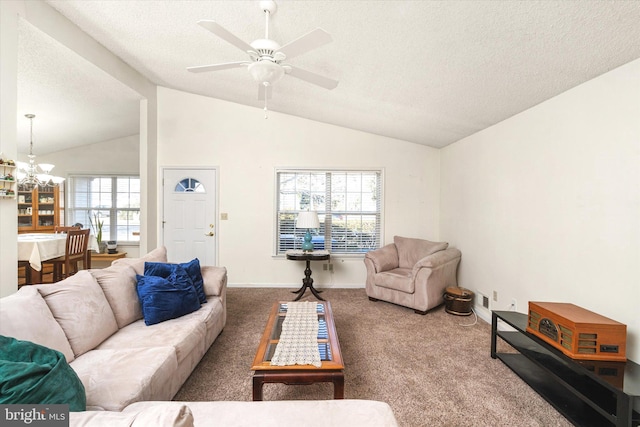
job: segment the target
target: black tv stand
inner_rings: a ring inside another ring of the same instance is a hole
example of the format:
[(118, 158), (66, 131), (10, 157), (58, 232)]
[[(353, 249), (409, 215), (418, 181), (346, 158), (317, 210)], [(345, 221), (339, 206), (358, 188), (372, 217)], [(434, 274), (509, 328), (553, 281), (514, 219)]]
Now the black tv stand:
[[(634, 403), (640, 401), (640, 365), (633, 362), (584, 361), (572, 359), (534, 335), (526, 332), (527, 315), (509, 311), (492, 311), (491, 357), (500, 359), (504, 363), (571, 422), (577, 426), (601, 426), (636, 427), (640, 426), (640, 414), (634, 410)], [(497, 336), (518, 351), (516, 353), (497, 353)], [(503, 322), (516, 330), (499, 330), (504, 328), (498, 328), (499, 323)]]

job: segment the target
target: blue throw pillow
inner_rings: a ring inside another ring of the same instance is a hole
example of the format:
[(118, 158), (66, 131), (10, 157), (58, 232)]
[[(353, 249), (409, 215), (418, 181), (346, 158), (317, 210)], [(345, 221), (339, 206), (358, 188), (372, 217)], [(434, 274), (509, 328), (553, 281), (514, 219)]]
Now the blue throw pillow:
[(200, 264), (198, 258), (195, 259), (187, 263), (183, 263), (177, 264), (173, 263), (145, 262), (144, 271), (144, 276), (156, 276), (166, 278), (173, 272), (176, 266), (179, 266), (185, 269), (190, 278), (198, 296), (200, 303), (206, 303), (207, 301), (204, 289), (203, 279), (200, 268)]
[(138, 284), (136, 289), (141, 303), (144, 319), (147, 326), (162, 322), (166, 320), (173, 319), (198, 310), (201, 306), (198, 297), (192, 284), (191, 280), (185, 270), (181, 267), (177, 266), (171, 274), (166, 278), (155, 276), (145, 276), (137, 275)]

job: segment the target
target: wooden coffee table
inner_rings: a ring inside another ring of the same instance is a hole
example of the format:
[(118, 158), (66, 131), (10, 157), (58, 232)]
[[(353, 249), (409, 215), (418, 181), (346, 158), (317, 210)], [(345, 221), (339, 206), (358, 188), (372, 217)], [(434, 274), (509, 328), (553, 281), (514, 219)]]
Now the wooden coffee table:
[(321, 359), (321, 368), (310, 365), (271, 366), (270, 362), (279, 339), (283, 321), (286, 314), (286, 302), (277, 302), (273, 306), (251, 368), (254, 372), (253, 379), (253, 401), (262, 401), (262, 391), (264, 383), (283, 383), (289, 385), (304, 385), (319, 382), (332, 382), (334, 386), (334, 399), (344, 399), (344, 368), (330, 303), (326, 301), (317, 301), (319, 326), (318, 343)]

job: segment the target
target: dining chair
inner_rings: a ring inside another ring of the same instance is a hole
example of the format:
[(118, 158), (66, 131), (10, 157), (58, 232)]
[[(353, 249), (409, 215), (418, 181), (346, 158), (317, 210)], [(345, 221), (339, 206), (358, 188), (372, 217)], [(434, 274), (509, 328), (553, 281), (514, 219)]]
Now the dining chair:
[(57, 234), (58, 233), (65, 233), (72, 230), (79, 230), (83, 227), (77, 226), (60, 226), (56, 225), (54, 228), (54, 232)]
[(86, 229), (77, 229), (67, 231), (65, 251), (65, 255), (60, 257), (48, 260), (42, 262), (43, 266), (47, 264), (53, 265), (53, 282), (57, 282), (76, 273), (79, 269), (79, 262), (82, 262), (82, 269), (89, 269), (89, 259), (88, 246), (90, 229)]

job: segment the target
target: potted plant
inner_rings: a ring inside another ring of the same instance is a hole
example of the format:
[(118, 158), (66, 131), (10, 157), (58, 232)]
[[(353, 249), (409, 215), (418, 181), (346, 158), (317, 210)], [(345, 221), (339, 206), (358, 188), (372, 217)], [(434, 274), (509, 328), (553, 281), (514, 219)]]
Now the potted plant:
[(96, 212), (98, 213), (93, 213), (93, 220), (90, 214), (89, 219), (95, 236), (98, 244), (98, 249), (99, 247), (98, 253), (103, 253), (106, 248), (106, 244), (102, 240), (102, 231), (104, 220), (100, 220), (100, 212)]

